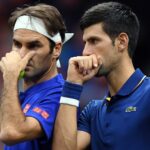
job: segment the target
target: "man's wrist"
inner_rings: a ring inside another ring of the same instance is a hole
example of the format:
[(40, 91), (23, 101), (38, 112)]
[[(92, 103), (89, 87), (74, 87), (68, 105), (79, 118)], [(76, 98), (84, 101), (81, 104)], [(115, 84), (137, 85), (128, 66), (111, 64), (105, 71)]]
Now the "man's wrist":
[(83, 85), (83, 81), (81, 80), (73, 79), (67, 78), (66, 81), (73, 84), (81, 85), (82, 86)]
[(83, 86), (77, 84), (71, 83), (67, 81), (66, 81), (63, 88), (62, 93), (61, 100), (60, 98), (60, 103), (71, 105), (78, 107), (79, 105), (79, 100), (82, 92)]

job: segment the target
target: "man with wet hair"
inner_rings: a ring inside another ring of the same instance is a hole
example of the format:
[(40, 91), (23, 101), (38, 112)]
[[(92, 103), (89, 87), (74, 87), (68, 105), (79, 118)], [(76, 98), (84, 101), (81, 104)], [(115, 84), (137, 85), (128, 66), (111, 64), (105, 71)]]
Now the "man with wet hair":
[[(64, 82), (62, 75), (58, 73), (57, 67), (61, 66), (58, 61), (62, 48), (63, 44), (72, 37), (73, 33), (66, 33), (66, 27), (62, 17), (59, 11), (53, 6), (48, 5), (44, 4), (39, 4), (32, 6), (28, 6), (21, 8), (17, 8), (12, 14), (9, 20), (10, 25), (13, 30), (13, 39), (12, 50), (3, 57), (0, 62), (0, 69), (3, 74), (3, 78), (4, 82), (3, 88), (0, 99), (0, 140), (6, 144), (5, 150), (51, 150), (51, 142), (54, 123), (58, 109), (59, 105), (60, 96), (61, 92)], [(17, 85), (22, 85), (23, 90), (19, 94), (20, 87)], [(22, 80), (23, 84), (19, 84)]]
[[(139, 32), (139, 22), (137, 17), (133, 11), (127, 6), (117, 2), (104, 2), (106, 3), (97, 4), (86, 11), (81, 19), (80, 26), (83, 31), (83, 39), (84, 43), (83, 56), (74, 57), (69, 60), (69, 64), (67, 78), (63, 88), (62, 95), (60, 101), (61, 105), (57, 117), (54, 131), (53, 150), (59, 150), (59, 146), (63, 150), (82, 150), (86, 149), (97, 150), (150, 150), (150, 111), (149, 107), (150, 101), (150, 78), (144, 75), (139, 68), (135, 69), (132, 62), (132, 57), (136, 48)], [(104, 76), (107, 80), (109, 92), (103, 100), (92, 100), (83, 110), (79, 117), (78, 124), (77, 123), (77, 109), (79, 105), (79, 101), (83, 86), (83, 84), (95, 76), (99, 77)]]

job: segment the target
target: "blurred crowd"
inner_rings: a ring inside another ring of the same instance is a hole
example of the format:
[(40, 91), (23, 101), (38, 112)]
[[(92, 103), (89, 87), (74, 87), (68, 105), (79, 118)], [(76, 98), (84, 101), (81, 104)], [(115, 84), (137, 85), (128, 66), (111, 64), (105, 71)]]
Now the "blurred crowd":
[[(21, 6), (25, 4), (33, 5), (31, 4), (42, 2), (40, 3), (45, 3), (53, 5), (57, 7), (62, 14), (64, 19), (67, 26), (68, 32), (73, 32), (76, 34), (75, 35), (71, 41), (64, 45), (61, 57), (60, 58), (62, 68), (61, 66), (60, 72), (63, 74), (64, 78), (66, 77), (67, 68), (68, 64), (68, 59), (73, 56), (80, 55), (82, 54), (83, 43), (82, 42), (82, 32), (80, 31), (79, 24), (80, 17), (81, 17), (85, 10), (91, 6), (103, 1), (105, 0), (37, 0), (39, 1), (31, 0), (0, 0), (0, 59), (7, 52), (11, 50), (11, 46), (12, 30), (11, 32), (8, 26), (8, 19), (12, 11), (17, 7)], [(141, 29), (140, 36), (136, 52), (133, 59), (135, 67), (140, 67), (143, 72), (148, 75), (150, 75), (150, 51), (148, 46), (149, 40), (149, 25), (150, 27), (149, 12), (148, 3), (146, 0), (141, 2), (142, 1), (131, 0), (133, 1), (125, 0), (120, 0), (120, 2), (122, 2), (131, 6), (139, 18), (139, 19), (141, 23)], [(90, 81), (86, 84), (82, 95), (81, 98), (82, 99), (81, 106), (82, 107), (92, 98), (99, 99), (103, 97), (107, 92), (107, 85), (104, 78), (98, 79), (95, 78)], [(0, 72), (0, 92), (2, 88), (2, 75)], [(2, 150), (2, 148), (0, 145), (0, 150)], [(88, 98), (87, 95), (87, 91), (88, 93)]]

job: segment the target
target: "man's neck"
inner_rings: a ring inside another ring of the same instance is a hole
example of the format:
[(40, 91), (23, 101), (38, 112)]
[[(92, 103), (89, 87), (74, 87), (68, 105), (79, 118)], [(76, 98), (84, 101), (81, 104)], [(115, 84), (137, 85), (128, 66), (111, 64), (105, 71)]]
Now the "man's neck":
[(58, 72), (57, 68), (52, 68), (46, 72), (41, 76), (38, 78), (34, 80), (35, 79), (30, 79), (32, 80), (28, 79), (26, 80), (25, 78), (24, 82), (24, 87), (23, 85), (24, 89), (25, 90), (34, 85), (42, 82), (50, 79), (54, 77), (58, 74)]
[(129, 63), (127, 65), (127, 62), (125, 67), (121, 66), (120, 66), (110, 73), (106, 78), (108, 83), (108, 86), (111, 96), (117, 95), (116, 94), (125, 83), (130, 77), (134, 72), (135, 70), (132, 63), (133, 62)]

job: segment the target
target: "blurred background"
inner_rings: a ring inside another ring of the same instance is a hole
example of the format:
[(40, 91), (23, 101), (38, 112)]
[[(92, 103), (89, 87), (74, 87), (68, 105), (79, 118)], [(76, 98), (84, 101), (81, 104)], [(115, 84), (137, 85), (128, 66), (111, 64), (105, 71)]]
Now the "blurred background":
[[(25, 4), (33, 4), (41, 2), (41, 3), (45, 3), (56, 6), (63, 16), (68, 30), (68, 32), (74, 32), (75, 36), (67, 43), (64, 45), (62, 53), (60, 59), (62, 67), (60, 71), (63, 75), (65, 79), (67, 70), (68, 63), (68, 59), (73, 56), (80, 55), (82, 54), (83, 45), (82, 40), (82, 33), (79, 27), (79, 21), (81, 17), (85, 10), (94, 5), (105, 1), (101, 0), (37, 0), (39, 1), (33, 0), (0, 0), (0, 58), (5, 55), (5, 53), (11, 50), (11, 44), (12, 32), (9, 28), (7, 23), (11, 12), (17, 7), (19, 7)], [(141, 28), (140, 35), (135, 55), (134, 56), (133, 61), (135, 68), (140, 68), (146, 75), (150, 75), (150, 61), (149, 38), (150, 33), (149, 26), (150, 28), (149, 10), (149, 5), (147, 0), (138, 1), (136, 0), (117, 0), (130, 6), (137, 15), (140, 21)], [(107, 92), (107, 86), (106, 82), (104, 78), (94, 78), (84, 85), (84, 90), (81, 97), (82, 101), (81, 102), (81, 109), (86, 104), (87, 104), (89, 100), (94, 99), (102, 99)], [(0, 72), (0, 92), (2, 88), (2, 75)], [(3, 144), (0, 144), (0, 150), (2, 150)]]

